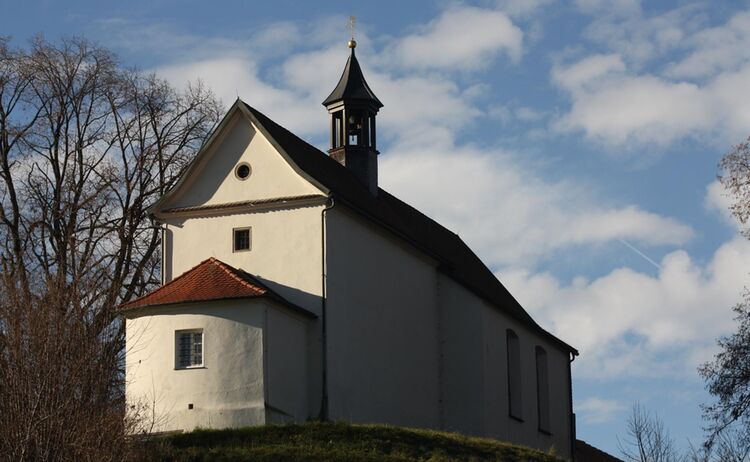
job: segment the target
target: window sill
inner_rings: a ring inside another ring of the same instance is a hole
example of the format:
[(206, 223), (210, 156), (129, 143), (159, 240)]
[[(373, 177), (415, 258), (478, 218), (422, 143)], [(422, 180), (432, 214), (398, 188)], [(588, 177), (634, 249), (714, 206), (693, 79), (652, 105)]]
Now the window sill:
[(205, 369), (206, 369), (206, 367), (202, 365), (200, 366), (181, 367), (176, 367), (173, 369), (177, 371), (186, 370)]

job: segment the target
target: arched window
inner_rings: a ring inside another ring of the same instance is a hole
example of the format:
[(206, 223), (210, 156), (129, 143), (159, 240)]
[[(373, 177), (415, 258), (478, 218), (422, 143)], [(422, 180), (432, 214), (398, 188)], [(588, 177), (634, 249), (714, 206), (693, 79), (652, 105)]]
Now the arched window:
[(511, 329), (507, 329), (506, 333), (507, 351), (508, 389), (508, 394), (509, 412), (510, 416), (518, 419), (522, 419), (522, 392), (521, 369), (520, 344), (517, 334)]
[(537, 391), (538, 426), (539, 430), (550, 433), (550, 409), (549, 386), (549, 378), (547, 354), (545, 350), (540, 346), (536, 346), (536, 369)]

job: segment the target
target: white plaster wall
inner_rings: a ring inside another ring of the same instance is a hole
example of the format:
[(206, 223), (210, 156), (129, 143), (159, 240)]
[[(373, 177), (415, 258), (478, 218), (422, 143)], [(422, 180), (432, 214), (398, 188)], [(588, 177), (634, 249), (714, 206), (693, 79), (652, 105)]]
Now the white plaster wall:
[[(548, 451), (553, 445), (557, 453), (565, 457), (570, 457), (570, 440), (568, 362), (567, 353), (477, 296), (453, 280), (441, 274), (439, 281), (441, 312), (443, 316), (445, 375), (444, 399), (446, 429), (501, 439)], [(513, 329), (519, 337), (521, 350), (523, 423), (509, 416), (508, 399), (506, 333), (507, 328)], [(535, 350), (536, 345), (542, 346), (548, 354), (549, 375), (551, 435), (538, 431)]]
[[(258, 276), (271, 288), (291, 302), (319, 314), (322, 294), (322, 231), (321, 212), (324, 205), (285, 207), (251, 213), (240, 213), (187, 218), (170, 218), (165, 220), (164, 268), (164, 281), (168, 282), (209, 257), (213, 257)], [(192, 176), (162, 208), (205, 205), (260, 199), (320, 194), (319, 190), (295, 172), (264, 136), (253, 127), (250, 121), (239, 112), (234, 115), (197, 167)], [(320, 326), (319, 320), (307, 323), (307, 359), (310, 369), (307, 375), (309, 416), (315, 416), (319, 413), (322, 376)], [(252, 227), (252, 250), (245, 252), (232, 252), (232, 230), (239, 227)], [(247, 181), (238, 180), (234, 174), (235, 165), (243, 161), (249, 163), (254, 171)]]
[(308, 416), (308, 391), (307, 384), (309, 368), (307, 366), (306, 319), (286, 312), (282, 310), (268, 310), (266, 320), (266, 340), (267, 350), (266, 354), (267, 414), (267, 421), (271, 423), (294, 422), (304, 422)]
[[(164, 204), (164, 208), (217, 204), (240, 201), (301, 195), (316, 194), (320, 192), (317, 188), (297, 174), (269, 142), (239, 110), (231, 118), (224, 130), (204, 154), (190, 177), (168, 203)], [(241, 181), (235, 177), (234, 169), (241, 162), (248, 162), (253, 170), (248, 180)]]
[[(168, 230), (165, 234), (167, 241), (165, 248), (172, 252), (164, 257), (171, 262), (167, 267), (171, 270), (168, 280), (178, 276), (209, 257), (214, 257), (228, 264), (246, 271), (260, 278), (273, 289), (290, 301), (316, 313), (320, 312), (320, 298), (322, 291), (322, 269), (321, 212), (323, 205), (238, 214), (171, 220), (165, 224)], [(250, 251), (233, 252), (233, 228), (252, 227), (252, 247)]]
[[(154, 431), (191, 430), (197, 427), (219, 428), (265, 423), (263, 363), (263, 327), (266, 302), (260, 299), (248, 299), (198, 304), (186, 304), (151, 309), (126, 318), (126, 397), (129, 405), (139, 404), (154, 408), (157, 417)], [(175, 369), (175, 330), (202, 328), (204, 333), (204, 367), (193, 369)], [(195, 409), (187, 409), (191, 402)]]
[[(537, 333), (486, 304), (482, 310), (483, 336), (486, 354), (483, 359), (484, 368), (487, 372), (485, 379), (485, 401), (487, 405), (485, 417), (486, 434), (517, 442), (546, 451), (553, 447), (558, 454), (569, 457), (571, 453), (570, 398), (568, 375), (568, 354)], [(507, 369), (506, 332), (508, 328), (513, 329), (519, 338), (521, 354), (522, 398), (523, 423), (509, 417), (507, 391)], [(550, 434), (539, 431), (537, 399), (536, 364), (536, 345), (545, 348), (548, 359), (550, 407)]]
[[(126, 322), (126, 392), (128, 403), (153, 408), (157, 417), (154, 431), (189, 430), (196, 428), (225, 428), (279, 422), (303, 422), (307, 417), (308, 398), (306, 342), (306, 319), (267, 299), (245, 299), (151, 308), (129, 316)], [(203, 329), (204, 363), (202, 368), (175, 369), (175, 331), (184, 329)], [(188, 410), (190, 402), (195, 407)]]
[(438, 298), (442, 336), (443, 384), (442, 398), (444, 419), (443, 429), (479, 436), (485, 436), (483, 416), (485, 411), (484, 390), (484, 374), (481, 315), (481, 300), (473, 296), (452, 279), (441, 273), (438, 276)]
[(328, 369), (330, 417), (358, 422), (377, 422), (420, 427), (439, 427), (439, 367), (436, 274), (433, 263), (400, 242), (347, 211), (342, 205), (327, 212), (326, 228), (327, 256)]

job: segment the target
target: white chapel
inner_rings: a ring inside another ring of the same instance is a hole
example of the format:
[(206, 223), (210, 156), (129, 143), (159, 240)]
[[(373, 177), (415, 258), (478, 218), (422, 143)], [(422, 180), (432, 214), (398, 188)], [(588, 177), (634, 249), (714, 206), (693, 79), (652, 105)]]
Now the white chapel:
[(355, 54), (354, 40), (341, 80), (323, 103), (330, 116), (330, 150), (321, 152), (241, 100), (235, 102), (175, 186), (151, 208), (152, 217), (163, 228), (163, 286), (121, 307), (126, 321), (126, 395), (129, 405), (152, 404), (157, 431), (184, 431), (324, 419), (430, 428), (500, 439), (571, 457), (575, 440), (570, 364), (578, 352), (537, 324), (474, 252), (455, 234), (378, 186), (377, 113), (383, 105), (366, 82)]

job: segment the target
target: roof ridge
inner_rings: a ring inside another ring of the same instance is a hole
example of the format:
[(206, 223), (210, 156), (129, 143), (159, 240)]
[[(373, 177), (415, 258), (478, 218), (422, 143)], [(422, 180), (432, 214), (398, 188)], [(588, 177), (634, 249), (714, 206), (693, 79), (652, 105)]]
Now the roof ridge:
[(392, 194), (388, 191), (382, 188), (379, 188), (379, 191), (386, 194), (388, 196), (393, 200), (407, 207), (429, 220), (437, 226), (443, 230), (455, 236), (460, 238), (459, 234), (455, 232), (420, 210), (415, 207), (409, 203)]
[(215, 204), (205, 204), (192, 206), (174, 207), (162, 210), (166, 213), (185, 212), (189, 211), (215, 209), (223, 209), (235, 207), (263, 205), (277, 203), (288, 203), (294, 201), (327, 197), (325, 195), (319, 194), (302, 194), (304, 195), (284, 196), (251, 200), (246, 200), (226, 202)]
[(168, 282), (165, 283), (160, 286), (152, 291), (138, 297), (127, 302), (120, 304), (120, 308), (124, 308), (141, 300), (158, 292), (184, 277), (204, 264), (213, 260), (218, 260), (213, 257), (208, 257), (210, 258), (204, 260), (199, 263)]
[(222, 261), (215, 258), (211, 257), (212, 262), (216, 265), (223, 271), (227, 273), (230, 277), (239, 282), (246, 287), (257, 290), (260, 289), (264, 293), (268, 292), (268, 288), (263, 285), (258, 283), (251, 282), (243, 278), (236, 274), (236, 271), (241, 271), (246, 274), (250, 274), (242, 270), (234, 267)]
[[(339, 167), (344, 171), (349, 172), (348, 170), (337, 161), (327, 155), (320, 149), (301, 137), (295, 134), (288, 129), (274, 121), (264, 113), (246, 103), (247, 102), (242, 101), (246, 108), (257, 118), (263, 118), (267, 122), (299, 141), (303, 143), (308, 147), (315, 150), (320, 155), (320, 159), (327, 159), (330, 163), (331, 166), (335, 165)], [(262, 123), (265, 121), (259, 121)]]
[(124, 313), (137, 308), (187, 303), (231, 299), (242, 299), (264, 297), (268, 297), (297, 312), (309, 317), (318, 317), (315, 313), (291, 302), (271, 289), (251, 274), (239, 268), (234, 267), (214, 257), (209, 257), (171, 281), (143, 296), (121, 305), (116, 309)]

